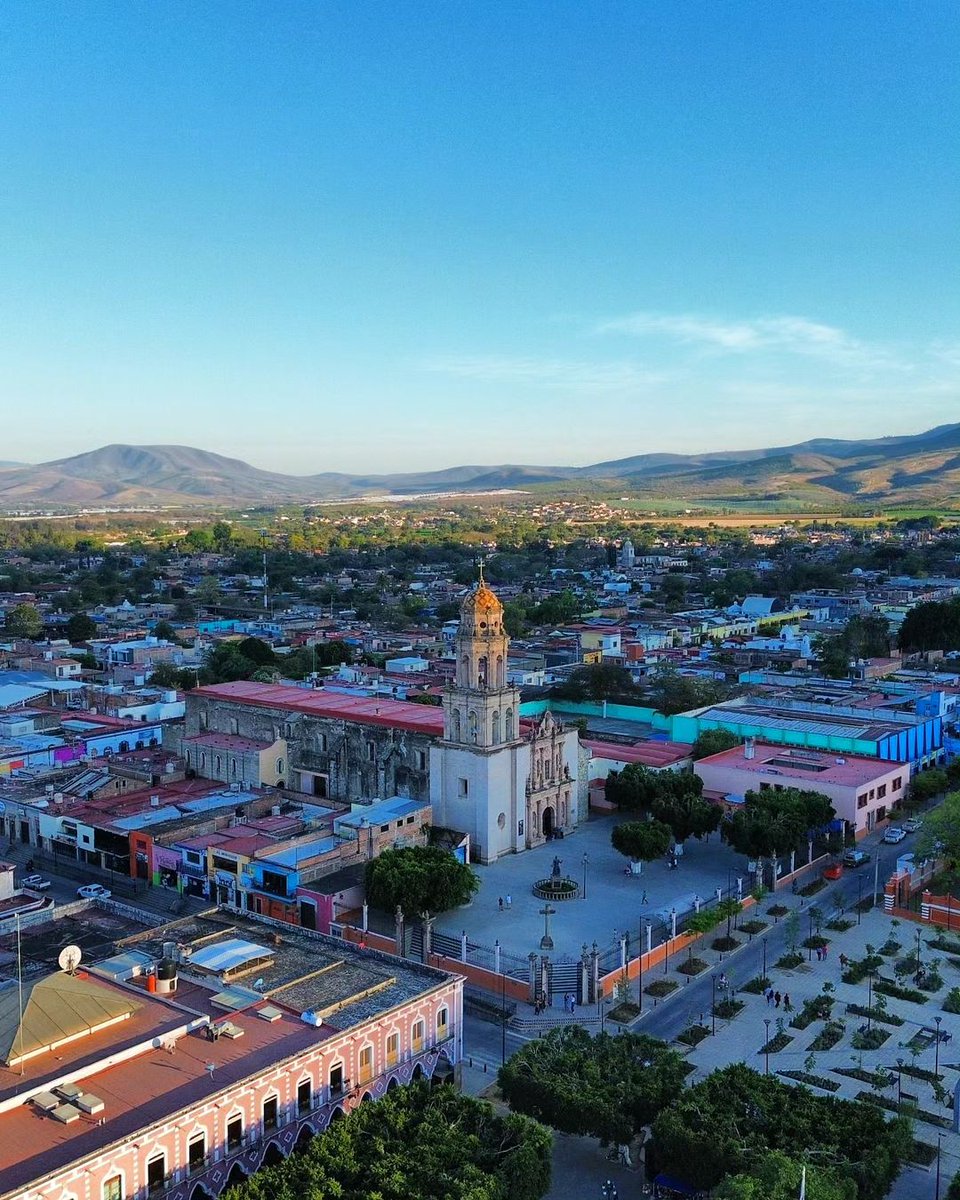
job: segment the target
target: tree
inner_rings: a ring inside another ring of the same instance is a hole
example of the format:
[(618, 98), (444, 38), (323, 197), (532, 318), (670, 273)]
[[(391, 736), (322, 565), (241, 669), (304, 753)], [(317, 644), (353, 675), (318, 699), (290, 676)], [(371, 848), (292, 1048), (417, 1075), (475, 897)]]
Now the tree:
[(250, 679), (257, 669), (257, 664), (242, 654), (236, 642), (227, 641), (217, 644), (205, 653), (203, 663), (203, 675), (205, 683), (219, 683)]
[(408, 1200), (412, 1197), (436, 1197), (445, 1200), (541, 1200), (550, 1186), (552, 1136), (546, 1128), (521, 1115), (500, 1116), (488, 1103), (459, 1094), (449, 1087), (431, 1090), (426, 1083), (398, 1087), (375, 1103), (363, 1104), (311, 1140), (309, 1147), (274, 1166), (260, 1169), (245, 1183), (226, 1192), (226, 1200), (302, 1200), (313, 1197), (337, 1197), (346, 1200)]
[(950, 776), (947, 770), (936, 768), (923, 771), (912, 777), (909, 788), (909, 800), (911, 804), (918, 805), (947, 791), (950, 784)]
[(950, 651), (960, 649), (960, 604), (956, 598), (946, 602), (931, 602), (918, 604), (907, 613), (898, 633), (898, 646), (906, 652), (935, 650)]
[(786, 853), (799, 848), (810, 838), (823, 833), (836, 814), (830, 799), (821, 793), (786, 788), (781, 791), (746, 792), (744, 803), (723, 826), (723, 836), (737, 851), (751, 858), (759, 858)]
[(462, 863), (449, 852), (439, 847), (427, 846), (386, 850), (368, 864), (366, 871), (366, 889), (368, 902), (376, 908), (392, 913), (398, 905), (409, 915), (427, 912), (434, 914), (467, 903), (479, 888), (481, 882), (470, 866)]
[(237, 649), (243, 656), (258, 666), (275, 666), (278, 661), (277, 656), (269, 644), (258, 638), (252, 636), (243, 639), (237, 643)]
[(97, 629), (96, 623), (85, 613), (77, 613), (72, 615), (63, 627), (66, 635), (72, 644), (87, 641), (96, 635)]
[[(778, 1151), (765, 1154), (747, 1173), (730, 1176), (722, 1182), (713, 1194), (717, 1200), (796, 1200), (799, 1194), (804, 1168), (802, 1163)], [(849, 1178), (844, 1179), (834, 1172), (811, 1166), (806, 1166), (805, 1200), (857, 1200), (856, 1182)]]
[[(676, 841), (682, 842), (691, 836), (701, 838), (717, 829), (721, 822), (723, 813), (720, 807), (705, 800), (698, 794), (699, 789), (685, 792), (663, 793), (652, 805), (653, 818), (669, 826)], [(694, 781), (702, 787), (702, 780), (693, 774), (685, 777)]]
[(850, 660), (886, 656), (890, 649), (890, 635), (889, 624), (885, 617), (878, 616), (855, 616), (849, 619), (841, 633), (833, 637), (818, 637), (814, 646), (820, 668), (829, 678), (847, 678)]
[(741, 744), (742, 739), (731, 732), (721, 729), (707, 730), (700, 733), (693, 744), (692, 757), (696, 760), (723, 752)]
[(680, 1095), (686, 1070), (682, 1057), (661, 1042), (645, 1035), (632, 1033), (590, 1035), (581, 1025), (569, 1025), (550, 1030), (546, 1036), (522, 1046), (498, 1072), (498, 1086), (510, 1108), (567, 1133), (596, 1137), (604, 1144), (628, 1142)]
[(936, 856), (955, 861), (960, 857), (960, 791), (947, 794), (942, 803), (925, 816), (914, 850), (917, 860)]
[(665, 855), (671, 843), (672, 835), (670, 827), (657, 820), (626, 822), (614, 827), (611, 834), (611, 842), (615, 850), (635, 861), (649, 862)]
[(5, 629), (8, 636), (29, 640), (35, 640), (41, 636), (43, 627), (42, 619), (38, 610), (34, 605), (27, 603), (21, 603), (12, 607), (6, 614)]
[(640, 697), (640, 692), (629, 671), (619, 665), (607, 662), (601, 662), (577, 667), (563, 683), (556, 685), (550, 693), (557, 698), (579, 701), (635, 701)]
[(221, 599), (221, 591), (218, 579), (214, 576), (207, 575), (200, 579), (194, 593), (197, 603), (203, 606), (210, 606), (218, 604)]
[(673, 666), (659, 666), (649, 688), (649, 699), (654, 708), (661, 713), (668, 716), (713, 704), (723, 697), (724, 690), (716, 681), (683, 675)]
[(169, 621), (161, 620), (157, 622), (152, 631), (152, 635), (160, 640), (166, 641), (174, 644), (178, 644), (178, 638), (176, 629)]

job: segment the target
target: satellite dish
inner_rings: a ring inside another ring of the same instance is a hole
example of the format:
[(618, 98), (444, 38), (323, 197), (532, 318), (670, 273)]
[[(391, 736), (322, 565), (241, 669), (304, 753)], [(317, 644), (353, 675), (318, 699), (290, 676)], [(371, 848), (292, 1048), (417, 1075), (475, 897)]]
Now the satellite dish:
[(60, 953), (58, 959), (58, 963), (61, 969), (70, 974), (74, 973), (80, 962), (82, 957), (82, 951), (77, 945), (67, 945)]

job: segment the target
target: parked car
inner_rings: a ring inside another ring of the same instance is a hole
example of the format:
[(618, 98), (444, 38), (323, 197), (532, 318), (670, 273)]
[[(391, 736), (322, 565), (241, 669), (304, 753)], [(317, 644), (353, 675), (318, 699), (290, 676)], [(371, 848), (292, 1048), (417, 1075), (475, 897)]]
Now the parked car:
[(51, 881), (44, 878), (38, 874), (32, 874), (24, 877), (22, 881), (22, 886), (35, 890), (45, 890), (51, 887)]
[(923, 822), (921, 817), (910, 817), (902, 822), (902, 828), (908, 833), (916, 832), (922, 828)]
[(885, 832), (882, 839), (883, 843), (894, 844), (898, 843), (906, 838), (907, 834), (906, 830), (901, 827), (890, 827)]
[(108, 899), (112, 895), (111, 891), (102, 885), (95, 883), (84, 885), (77, 888), (77, 894), (78, 898), (87, 899)]
[(845, 851), (842, 861), (844, 866), (853, 868), (861, 866), (870, 861), (870, 854), (861, 850), (853, 849)]

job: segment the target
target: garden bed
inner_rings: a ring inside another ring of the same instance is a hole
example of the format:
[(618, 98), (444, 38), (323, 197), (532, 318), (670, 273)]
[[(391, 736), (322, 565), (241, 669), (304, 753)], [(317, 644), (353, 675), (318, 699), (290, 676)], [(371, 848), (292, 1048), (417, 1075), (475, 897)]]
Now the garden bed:
[(835, 919), (827, 922), (825, 927), (830, 930), (837, 932), (845, 932), (854, 926), (855, 922), (851, 920), (843, 918), (844, 919)]
[(800, 1070), (782, 1070), (777, 1072), (778, 1075), (801, 1082), (809, 1086), (817, 1087), (830, 1092), (835, 1092), (839, 1090), (840, 1084), (826, 1077)]
[(676, 967), (677, 971), (683, 974), (691, 976), (698, 975), (708, 969), (708, 963), (700, 958), (693, 957), (685, 960)]
[(943, 1074), (936, 1074), (931, 1070), (905, 1063), (899, 1068), (902, 1074), (928, 1082), (932, 1083), (939, 1082), (944, 1078)]
[[(953, 954), (960, 955), (960, 941), (946, 937), (941, 934), (935, 938), (927, 940), (926, 944), (929, 948), (941, 950)], [(960, 908), (960, 901), (958, 901), (958, 908)]]
[(789, 907), (779, 903), (773, 905), (767, 909), (767, 914), (775, 918), (779, 918), (785, 916), (789, 911)]
[(797, 952), (793, 952), (783, 956), (777, 961), (775, 965), (782, 970), (787, 970), (795, 968), (799, 966), (805, 961), (803, 955)]
[(694, 1047), (710, 1034), (710, 1030), (705, 1026), (697, 1024), (689, 1026), (678, 1035), (676, 1040), (682, 1044)]
[(822, 949), (829, 944), (829, 940), (822, 935), (815, 934), (808, 937), (801, 943), (804, 948), (812, 950)]
[(925, 1003), (927, 996), (922, 992), (916, 989), (903, 987), (885, 979), (879, 979), (874, 982), (873, 987), (874, 992), (889, 996), (893, 998), (920, 1004)]
[(641, 1011), (638, 1005), (634, 1003), (625, 1001), (618, 1004), (608, 1012), (608, 1019), (612, 1020), (619, 1023), (626, 1023), (637, 1017)]
[(890, 1087), (896, 1082), (896, 1076), (888, 1073), (882, 1068), (872, 1072), (861, 1067), (850, 1068), (848, 1067), (832, 1068), (834, 1073), (866, 1083), (872, 1086)]
[(783, 1049), (793, 1041), (793, 1037), (783, 1032), (778, 1032), (767, 1042), (759, 1049), (758, 1053), (762, 1054), (771, 1053), (776, 1053)]
[(865, 1030), (858, 1030), (853, 1036), (851, 1044), (854, 1049), (861, 1050), (872, 1050), (880, 1048), (890, 1038), (890, 1031), (875, 1027)]
[(713, 940), (711, 944), (712, 949), (718, 952), (728, 952), (734, 950), (741, 944), (738, 938), (723, 936)]
[(851, 960), (841, 976), (843, 982), (851, 984), (859, 984), (872, 970), (876, 970), (883, 965), (883, 961), (879, 955), (873, 954), (858, 960)]
[(908, 1152), (908, 1157), (910, 1161), (921, 1165), (928, 1166), (936, 1160), (938, 1152), (937, 1147), (918, 1139), (914, 1139)]
[(739, 927), (740, 931), (752, 936), (758, 934), (768, 928), (768, 923), (758, 919), (751, 919), (746, 921), (742, 921)]
[(798, 890), (798, 894), (804, 897), (809, 897), (815, 895), (826, 887), (828, 881), (823, 877), (819, 877)]
[(833, 1000), (826, 995), (819, 995), (804, 1002), (801, 1009), (791, 1021), (789, 1025), (800, 1030), (805, 1029), (816, 1020), (823, 1019), (829, 1019), (831, 1012)]
[(714, 1015), (722, 1019), (732, 1019), (745, 1007), (744, 1002), (731, 999), (719, 1001), (714, 1007), (713, 1010)]
[(770, 978), (763, 976), (757, 976), (749, 981), (740, 988), (740, 991), (759, 995), (764, 993), (770, 987)]
[(832, 1049), (844, 1037), (845, 1027), (841, 1022), (830, 1020), (807, 1049), (812, 1052), (818, 1052)]
[(879, 954), (888, 957), (897, 954), (902, 947), (901, 943), (890, 937), (878, 950)]
[(668, 996), (680, 986), (677, 981), (668, 979), (663, 979), (653, 982), (644, 988), (644, 993), (655, 998), (662, 998)]
[[(941, 1128), (948, 1128), (952, 1126), (952, 1119), (943, 1115), (919, 1108), (911, 1102), (904, 1102), (900, 1104), (894, 1099), (880, 1096), (873, 1092), (859, 1091), (855, 1098), (865, 1103), (869, 1103), (894, 1113), (902, 1113), (916, 1119)], [(934, 1147), (934, 1158), (937, 1153)]]
[(883, 1023), (899, 1027), (905, 1023), (904, 1019), (895, 1014), (886, 1011), (857, 1004), (847, 1004), (846, 1009), (847, 1013), (868, 1018)]

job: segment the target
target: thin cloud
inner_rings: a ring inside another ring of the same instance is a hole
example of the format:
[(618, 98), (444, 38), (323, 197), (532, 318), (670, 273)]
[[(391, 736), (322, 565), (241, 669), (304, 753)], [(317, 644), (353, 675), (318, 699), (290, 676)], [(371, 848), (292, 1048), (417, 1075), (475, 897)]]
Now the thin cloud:
[(886, 348), (861, 341), (840, 328), (803, 317), (788, 315), (759, 317), (750, 319), (727, 320), (694, 314), (671, 315), (647, 312), (640, 312), (601, 322), (593, 328), (597, 334), (616, 333), (648, 338), (660, 335), (686, 344), (734, 354), (752, 354), (766, 352), (807, 356), (861, 368), (871, 366), (883, 367), (904, 366)]
[(483, 381), (571, 389), (612, 391), (654, 387), (676, 376), (662, 372), (654, 372), (628, 361), (597, 362), (530, 357), (482, 356), (452, 356), (427, 359), (421, 365), (427, 372)]

